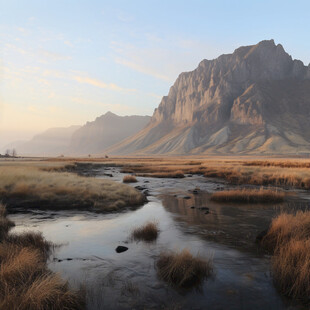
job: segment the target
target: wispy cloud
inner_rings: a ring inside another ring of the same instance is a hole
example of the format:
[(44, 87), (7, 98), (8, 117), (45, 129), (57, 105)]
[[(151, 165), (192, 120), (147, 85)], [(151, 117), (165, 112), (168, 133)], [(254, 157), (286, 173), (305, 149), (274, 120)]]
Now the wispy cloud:
[(141, 64), (130, 61), (123, 58), (116, 58), (115, 61), (117, 63), (128, 67), (136, 71), (152, 76), (158, 79), (159, 79), (170, 82), (171, 80), (172, 79), (167, 76), (162, 74), (149, 67), (141, 65)]
[(71, 56), (63, 55), (59, 53), (52, 52), (44, 49), (40, 49), (39, 51), (40, 55), (44, 57), (46, 59), (54, 61), (69, 60), (71, 60)]
[(125, 66), (139, 72), (153, 77), (169, 83), (171, 84), (181, 72), (187, 71), (195, 69), (200, 61), (205, 58), (213, 58), (220, 53), (219, 52), (218, 48), (214, 48), (212, 43), (206, 43), (191, 39), (179, 37), (172, 40), (168, 38), (164, 38), (152, 33), (141, 34), (141, 39), (143, 46), (139, 41), (136, 44), (113, 40), (110, 44), (110, 46), (114, 53), (114, 59), (115, 63)]
[(86, 76), (74, 76), (73, 79), (78, 82), (82, 84), (86, 84), (101, 88), (107, 89), (115, 91), (116, 91), (135, 92), (136, 90), (135, 89), (131, 89), (123, 88), (113, 83), (106, 83), (100, 80)]
[(110, 111), (116, 113), (120, 115), (132, 114), (137, 113), (137, 109), (129, 105), (113, 103), (107, 103), (100, 101), (93, 100), (89, 98), (73, 97), (69, 98), (72, 102), (76, 102), (78, 104), (88, 106), (93, 106), (100, 107), (100, 109), (104, 109), (106, 111)]

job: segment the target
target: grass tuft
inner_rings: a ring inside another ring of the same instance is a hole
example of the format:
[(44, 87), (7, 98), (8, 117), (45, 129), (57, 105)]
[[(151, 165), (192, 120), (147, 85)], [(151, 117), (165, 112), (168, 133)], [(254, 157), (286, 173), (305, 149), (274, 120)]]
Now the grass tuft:
[(133, 183), (137, 182), (137, 180), (135, 176), (131, 175), (127, 175), (123, 177), (123, 183)]
[(158, 228), (158, 224), (155, 222), (149, 222), (147, 223), (141, 227), (134, 229), (132, 233), (132, 238), (135, 240), (141, 240), (149, 242), (151, 242), (157, 239), (159, 230)]
[(181, 252), (177, 253), (170, 253), (162, 252), (157, 262), (158, 274), (160, 278), (172, 285), (179, 287), (189, 287), (201, 284), (203, 280), (212, 274), (213, 268), (211, 260), (205, 260), (201, 258), (193, 256), (189, 251), (185, 249)]
[(236, 189), (234, 190), (228, 190), (224, 191), (216, 192), (212, 194), (210, 199), (214, 201), (223, 202), (231, 202), (250, 203), (254, 203), (283, 202), (285, 196), (284, 192), (268, 189)]
[(262, 246), (273, 253), (272, 262), (272, 273), (276, 284), (282, 293), (296, 299), (303, 300), (305, 303), (309, 303), (310, 289), (310, 211), (298, 211), (295, 215), (291, 214), (283, 213), (273, 220), (269, 229), (266, 235), (262, 240)]
[(53, 246), (53, 244), (52, 243), (47, 241), (40, 232), (25, 232), (21, 234), (10, 234), (6, 237), (5, 241), (10, 244), (13, 245), (30, 248), (40, 251), (41, 255), (46, 258), (48, 257)]

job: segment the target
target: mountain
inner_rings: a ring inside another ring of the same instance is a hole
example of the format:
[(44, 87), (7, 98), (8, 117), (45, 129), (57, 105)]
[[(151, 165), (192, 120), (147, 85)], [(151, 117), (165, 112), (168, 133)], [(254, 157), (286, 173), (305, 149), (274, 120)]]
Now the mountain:
[(97, 118), (92, 122), (88, 122), (83, 126), (74, 132), (70, 143), (69, 152), (73, 154), (79, 154), (83, 155), (88, 154), (99, 153), (116, 143), (117, 143), (132, 135), (136, 134), (148, 124), (150, 120), (150, 116), (119, 116), (108, 111), (107, 113)]
[(81, 126), (71, 126), (69, 127), (64, 127), (52, 128), (47, 130), (42, 133), (35, 136), (30, 140), (26, 142), (21, 142), (17, 144), (13, 144), (7, 147), (8, 149), (16, 148), (18, 155), (39, 156), (57, 156), (62, 154), (68, 151), (68, 147), (71, 140), (72, 134)]
[(292, 154), (310, 152), (310, 66), (305, 66), (300, 60), (294, 60), (288, 55), (280, 44), (276, 45), (273, 40), (266, 40), (255, 45), (240, 47), (231, 54), (223, 55), (213, 60), (202, 60), (196, 69), (190, 72), (181, 73), (167, 95), (163, 97), (159, 106), (155, 111), (148, 126), (132, 137), (106, 150), (110, 154), (128, 154), (132, 153), (141, 154)]

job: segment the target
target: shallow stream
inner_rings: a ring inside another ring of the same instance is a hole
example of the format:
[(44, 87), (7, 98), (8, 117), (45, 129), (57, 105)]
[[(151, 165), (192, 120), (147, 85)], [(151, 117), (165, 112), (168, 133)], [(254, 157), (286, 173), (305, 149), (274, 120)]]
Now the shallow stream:
[[(300, 190), (295, 197), (291, 197), (284, 204), (243, 205), (211, 203), (208, 198), (211, 192), (229, 187), (223, 182), (207, 179), (201, 176), (188, 176), (183, 179), (138, 178), (139, 183), (131, 184), (149, 192), (148, 202), (143, 206), (135, 210), (127, 210), (121, 213), (105, 214), (75, 211), (18, 213), (10, 216), (16, 223), (15, 232), (28, 230), (41, 231), (47, 239), (59, 245), (50, 257), (49, 268), (61, 274), (73, 287), (85, 289), (88, 309), (262, 309), (304, 309), (301, 305), (297, 305), (281, 296), (274, 287), (270, 272), (270, 257), (264, 254), (255, 243), (256, 235), (267, 228), (272, 218), (278, 213), (286, 209), (309, 208), (309, 194)], [(156, 261), (162, 251), (173, 250), (179, 251), (185, 248), (203, 257), (213, 257), (214, 275), (205, 281), (201, 287), (185, 290), (178, 290), (170, 286), (157, 277)], [(158, 240), (153, 243), (137, 242), (130, 239), (132, 229), (150, 220), (158, 221), (160, 231)], [(106, 178), (118, 181), (122, 181), (123, 175), (118, 168), (101, 167), (89, 172), (99, 178)], [(125, 252), (116, 254), (115, 249), (119, 244), (130, 248)], [(199, 187), (198, 193), (191, 192), (195, 187)], [(209, 213), (199, 208), (209, 207)], [(113, 174), (111, 178), (104, 174)]]

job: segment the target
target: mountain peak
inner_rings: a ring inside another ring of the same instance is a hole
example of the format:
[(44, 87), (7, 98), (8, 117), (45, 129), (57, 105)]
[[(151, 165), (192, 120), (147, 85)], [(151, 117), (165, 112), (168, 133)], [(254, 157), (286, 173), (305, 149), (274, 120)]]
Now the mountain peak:
[(254, 45), (239, 47), (231, 54), (222, 55), (212, 60), (203, 60), (195, 70), (181, 74), (170, 89), (169, 94), (163, 98), (159, 106), (154, 112), (151, 123), (148, 127), (128, 141), (128, 149), (124, 141), (122, 148), (117, 148), (128, 152), (134, 148), (146, 153), (174, 153), (229, 152), (236, 153), (253, 151), (260, 149), (273, 153), (277, 151), (296, 152), (296, 144), (310, 150), (310, 125), (307, 117), (310, 117), (310, 69), (304, 66), (301, 61), (295, 60), (286, 52), (281, 44), (276, 44), (273, 39), (262, 41)]
[(113, 116), (119, 116), (114, 113), (110, 111), (109, 111), (107, 112), (102, 116), (110, 117)]

